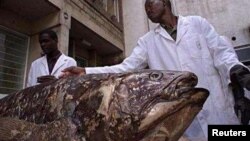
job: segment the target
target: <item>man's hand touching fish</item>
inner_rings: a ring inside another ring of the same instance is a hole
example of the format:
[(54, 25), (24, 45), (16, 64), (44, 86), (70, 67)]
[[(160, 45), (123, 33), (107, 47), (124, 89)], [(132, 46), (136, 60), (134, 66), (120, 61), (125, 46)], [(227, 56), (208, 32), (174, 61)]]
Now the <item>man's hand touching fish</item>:
[(63, 78), (74, 75), (85, 75), (86, 73), (85, 68), (81, 67), (80, 67), (73, 66), (69, 67), (63, 70), (61, 76), (60, 74), (59, 78)]

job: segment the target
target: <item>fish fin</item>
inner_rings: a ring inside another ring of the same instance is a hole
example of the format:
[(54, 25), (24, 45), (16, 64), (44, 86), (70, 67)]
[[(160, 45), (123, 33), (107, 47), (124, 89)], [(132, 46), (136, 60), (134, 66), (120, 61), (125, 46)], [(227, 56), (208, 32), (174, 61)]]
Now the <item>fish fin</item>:
[(28, 121), (20, 120), (15, 118), (7, 117), (1, 117), (0, 120), (0, 139), (4, 141), (6, 141), (11, 140), (11, 141), (15, 140), (19, 139), (18, 140), (22, 138), (23, 139), (28, 138), (32, 130), (35, 126), (35, 124), (34, 123), (26, 122)]
[(14, 118), (7, 117), (5, 118), (0, 118), (0, 137), (1, 141), (17, 141), (21, 140), (30, 141), (42, 141), (40, 140), (47, 141), (52, 141), (57, 140), (70, 141), (74, 140), (75, 141), (79, 140), (79, 138), (76, 134), (77, 130), (76, 125), (68, 118), (59, 119), (59, 120), (44, 124), (37, 124), (23, 120), (18, 119)]

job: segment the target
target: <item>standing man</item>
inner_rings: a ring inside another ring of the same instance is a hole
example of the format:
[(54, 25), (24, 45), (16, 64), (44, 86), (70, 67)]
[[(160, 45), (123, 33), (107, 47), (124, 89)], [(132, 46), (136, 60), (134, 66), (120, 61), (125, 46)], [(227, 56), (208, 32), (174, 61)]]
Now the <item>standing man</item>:
[(57, 35), (54, 31), (50, 30), (46, 30), (39, 33), (39, 42), (42, 50), (44, 54), (45, 55), (32, 62), (28, 76), (27, 88), (28, 87), (35, 85), (39, 83), (42, 83), (48, 80), (55, 79), (60, 75), (62, 70), (68, 67), (72, 66), (76, 66), (76, 61), (72, 58), (65, 55), (58, 50), (58, 39)]
[(64, 70), (62, 77), (75, 74), (104, 73), (132, 71), (138, 69), (143, 69), (148, 65), (150, 69), (189, 71), (194, 72), (199, 78), (198, 87), (202, 87), (209, 90), (210, 94), (202, 109), (188, 128), (184, 134), (189, 140), (196, 141), (202, 141), (207, 140), (207, 132), (209, 124), (239, 124), (239, 121), (233, 109), (234, 101), (231, 88), (229, 86), (231, 74), (239, 73), (243, 77), (238, 77), (243, 86), (249, 88), (250, 88), (250, 82), (240, 80), (246, 77), (250, 78), (249, 71), (238, 59), (233, 48), (231, 43), (217, 33), (212, 25), (204, 18), (197, 16), (189, 16), (185, 17), (181, 16), (175, 16), (172, 12), (170, 0), (146, 0), (145, 5), (145, 9), (148, 17), (152, 22), (160, 24), (156, 28), (150, 31), (140, 38), (131, 55), (120, 64), (112, 66), (89, 68), (71, 67)]

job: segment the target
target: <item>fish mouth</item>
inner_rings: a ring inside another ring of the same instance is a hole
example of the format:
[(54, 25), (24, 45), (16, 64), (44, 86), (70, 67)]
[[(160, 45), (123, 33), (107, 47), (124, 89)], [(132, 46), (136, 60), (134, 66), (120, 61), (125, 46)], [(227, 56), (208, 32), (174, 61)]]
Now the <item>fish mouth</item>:
[[(155, 104), (151, 110), (147, 115), (143, 121), (142, 120), (139, 130), (142, 134), (143, 133), (155, 134), (156, 133), (149, 130), (154, 129), (166, 128), (164, 130), (168, 132), (168, 138), (173, 138), (173, 140), (178, 140), (179, 137), (183, 134), (185, 130), (191, 123), (194, 118), (202, 108), (209, 94), (209, 91), (203, 88), (185, 87), (187, 88), (182, 88), (178, 89), (179, 93), (183, 94), (177, 98), (170, 100), (163, 100), (160, 102)], [(159, 122), (159, 121), (163, 121), (164, 122)]]

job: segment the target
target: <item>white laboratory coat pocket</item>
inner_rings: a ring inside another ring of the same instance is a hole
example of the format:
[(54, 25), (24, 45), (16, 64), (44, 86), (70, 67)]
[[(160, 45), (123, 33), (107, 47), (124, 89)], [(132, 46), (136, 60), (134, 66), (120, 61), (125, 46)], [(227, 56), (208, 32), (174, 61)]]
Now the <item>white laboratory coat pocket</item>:
[(207, 45), (205, 38), (202, 35), (196, 34), (193, 36), (189, 36), (189, 38), (187, 40), (187, 47), (186, 45), (188, 52), (189, 52), (191, 57), (198, 59), (205, 58), (209, 58), (210, 55)]

